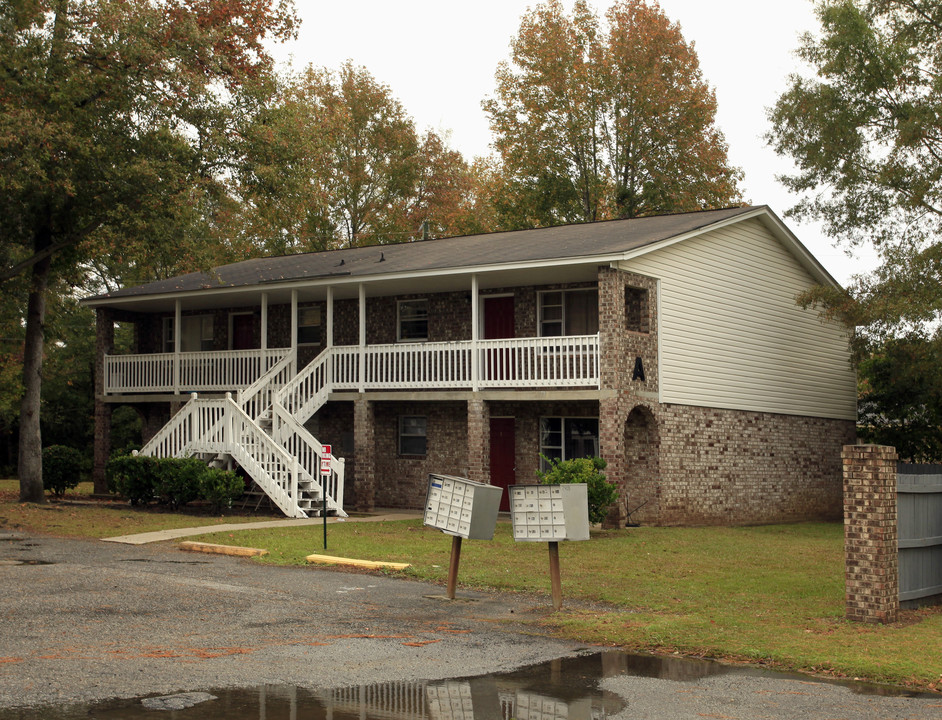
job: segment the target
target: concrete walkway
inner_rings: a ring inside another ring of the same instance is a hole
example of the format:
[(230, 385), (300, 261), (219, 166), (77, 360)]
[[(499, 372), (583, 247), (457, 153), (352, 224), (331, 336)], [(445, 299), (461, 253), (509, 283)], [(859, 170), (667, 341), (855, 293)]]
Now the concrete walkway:
[[(222, 524), (163, 530), (136, 534), (102, 538), (102, 541), (132, 545), (139, 545), (216, 532), (226, 532), (238, 530), (257, 529), (280, 527), (298, 527), (324, 524), (323, 518), (307, 518), (303, 519), (289, 519), (254, 522)], [(342, 522), (377, 522), (397, 520), (421, 519), (423, 514), (416, 510), (382, 509), (370, 514), (346, 518), (328, 517), (327, 524)]]

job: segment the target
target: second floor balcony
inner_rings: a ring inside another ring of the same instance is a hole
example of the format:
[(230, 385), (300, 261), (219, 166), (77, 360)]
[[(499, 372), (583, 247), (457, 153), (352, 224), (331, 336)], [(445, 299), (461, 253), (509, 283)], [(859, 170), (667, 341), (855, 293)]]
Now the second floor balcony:
[[(330, 390), (397, 390), (569, 388), (599, 386), (599, 336), (591, 335), (440, 342), (399, 343), (376, 345), (343, 345), (326, 348), (321, 354), (328, 376), (326, 380)], [(104, 356), (104, 394), (109, 395), (151, 393), (232, 392), (248, 388), (285, 359), (296, 363), (296, 350), (291, 348), (117, 355)]]

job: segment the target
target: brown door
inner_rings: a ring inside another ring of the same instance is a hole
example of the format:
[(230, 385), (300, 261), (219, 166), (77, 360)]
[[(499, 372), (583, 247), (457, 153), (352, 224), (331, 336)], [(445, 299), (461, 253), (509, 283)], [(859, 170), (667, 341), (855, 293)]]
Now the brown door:
[[(514, 313), (514, 298), (510, 296), (484, 298), (484, 340), (496, 339), (513, 338), (515, 334)], [(487, 351), (484, 370), (487, 378), (491, 380), (508, 380), (514, 377), (514, 362), (513, 351), (509, 349), (492, 349)]]
[(256, 346), (254, 338), (254, 316), (250, 314), (236, 314), (231, 316), (232, 326), (232, 349), (237, 350), (254, 349)]
[(490, 418), (490, 483), (504, 489), (501, 499), (500, 511), (509, 511), (509, 486), (515, 484), (515, 418), (498, 418)]

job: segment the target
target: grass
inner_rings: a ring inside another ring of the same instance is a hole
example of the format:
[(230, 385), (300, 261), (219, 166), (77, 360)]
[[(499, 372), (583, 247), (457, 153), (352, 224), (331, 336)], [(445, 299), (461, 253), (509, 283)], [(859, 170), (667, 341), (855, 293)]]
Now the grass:
[[(904, 613), (902, 622), (888, 626), (861, 625), (844, 620), (843, 529), (838, 523), (806, 523), (772, 526), (725, 528), (644, 528), (593, 532), (590, 542), (560, 544), (564, 609), (544, 619), (552, 632), (589, 642), (654, 652), (671, 652), (757, 663), (787, 669), (900, 684), (923, 689), (942, 689), (942, 611), (938, 608)], [(209, 542), (267, 548), (271, 555), (255, 561), (299, 566), (310, 553), (413, 563), (406, 575), (443, 584), (447, 578), (451, 539), (414, 521), (330, 524), (327, 551), (323, 551), (321, 527), (251, 530), (194, 537)], [(500, 523), (492, 542), (464, 541), (458, 582), (463, 586), (522, 592), (549, 593), (548, 556), (546, 543), (514, 543), (508, 524)]]
[[(560, 543), (564, 609), (543, 616), (543, 630), (585, 642), (656, 652), (672, 652), (763, 664), (775, 667), (899, 684), (921, 689), (942, 690), (942, 608), (905, 612), (900, 622), (888, 626), (851, 623), (844, 619), (843, 536), (841, 524), (807, 523), (772, 526), (725, 528), (641, 528), (593, 532), (590, 542)], [(452, 539), (413, 520), (381, 523), (340, 523), (328, 525), (328, 550), (323, 550), (321, 525), (215, 533), (187, 539), (265, 548), (271, 555), (252, 561), (302, 566), (310, 553), (412, 563), (405, 576), (440, 583), (446, 582)], [(41, 506), (18, 503), (16, 481), (0, 480), (0, 527), (72, 537), (100, 537), (251, 519), (133, 509), (122, 503), (86, 505), (50, 504)], [(507, 523), (499, 523), (494, 541), (464, 541), (459, 576), (460, 586), (528, 593), (549, 594), (548, 556), (546, 543), (514, 543)], [(80, 500), (91, 488), (81, 487), (71, 499)]]
[(42, 505), (18, 502), (19, 485), (16, 479), (0, 479), (0, 529), (45, 533), (60, 536), (90, 538), (99, 538), (177, 528), (259, 520), (272, 520), (272, 516), (208, 515), (195, 508), (180, 512), (170, 512), (158, 507), (132, 508), (125, 501), (97, 502), (90, 504), (75, 504), (89, 500), (93, 490), (92, 482), (84, 482), (65, 494), (61, 502), (53, 499)]

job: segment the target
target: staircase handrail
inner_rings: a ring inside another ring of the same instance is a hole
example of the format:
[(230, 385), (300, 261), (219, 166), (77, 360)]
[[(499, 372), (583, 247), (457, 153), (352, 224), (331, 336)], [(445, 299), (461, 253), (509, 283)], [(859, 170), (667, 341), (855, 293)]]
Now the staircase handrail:
[[(330, 453), (331, 472), (328, 481), (319, 471), (320, 459), (324, 454), (324, 446), (293, 416), (277, 401), (277, 400), (272, 402), (272, 436), (279, 445), (287, 450), (290, 455), (298, 459), (300, 466), (314, 481), (327, 501), (327, 509), (335, 511), (339, 517), (348, 517), (342, 506), (345, 475), (345, 460)], [(288, 448), (289, 436), (296, 438), (301, 447)]]
[[(274, 386), (279, 384), (279, 377), (283, 375), (285, 380), (280, 383), (282, 388), (294, 373), (297, 357), (297, 347), (291, 347), (284, 357), (258, 378), (249, 386), (243, 390), (237, 391), (236, 401), (242, 407), (256, 420), (264, 414), (270, 406), (272, 397), (277, 391)], [(264, 396), (266, 393), (268, 397), (258, 401), (257, 399), (260, 395)]]
[[(137, 454), (149, 456), (154, 454), (158, 447), (170, 440), (183, 425), (191, 420), (193, 408), (198, 400), (198, 394), (194, 392), (184, 406), (178, 410), (164, 426), (139, 450)], [(172, 445), (173, 449), (164, 454), (168, 457), (178, 457), (192, 438), (178, 447), (176, 447), (179, 443)]]
[(330, 390), (329, 364), (333, 348), (326, 348), (309, 363), (299, 371), (274, 394), (273, 401), (279, 403), (297, 422), (304, 423), (326, 400), (326, 395)]
[[(315, 481), (284, 448), (259, 426), (228, 393), (226, 399), (231, 421), (226, 423), (231, 433), (228, 444), (228, 450), (245, 468), (256, 471), (251, 473), (257, 484), (262, 485), (259, 480), (267, 480), (270, 487), (262, 487), (285, 514), (291, 517), (302, 518), (308, 516), (298, 504), (298, 480)], [(274, 477), (268, 468), (251, 453), (246, 450), (240, 436), (236, 438), (235, 421), (241, 421), (242, 429), (250, 433), (255, 444), (266, 452), (269, 460), (280, 466), (283, 473), (287, 474), (288, 488)]]

